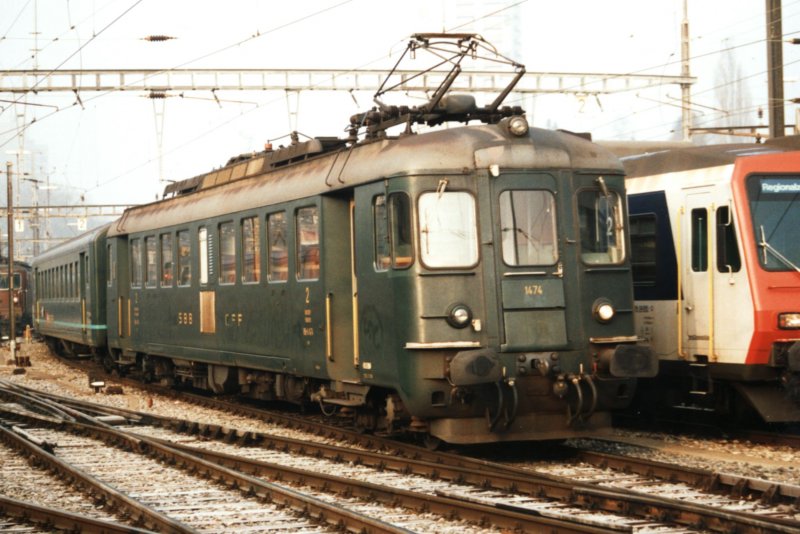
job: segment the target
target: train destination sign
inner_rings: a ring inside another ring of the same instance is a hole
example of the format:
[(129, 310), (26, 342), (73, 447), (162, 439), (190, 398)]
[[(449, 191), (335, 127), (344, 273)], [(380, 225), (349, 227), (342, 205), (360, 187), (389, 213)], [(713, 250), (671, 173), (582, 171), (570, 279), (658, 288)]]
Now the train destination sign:
[(800, 193), (800, 177), (796, 178), (786, 179), (765, 179), (761, 181), (761, 193), (773, 194), (790, 193)]

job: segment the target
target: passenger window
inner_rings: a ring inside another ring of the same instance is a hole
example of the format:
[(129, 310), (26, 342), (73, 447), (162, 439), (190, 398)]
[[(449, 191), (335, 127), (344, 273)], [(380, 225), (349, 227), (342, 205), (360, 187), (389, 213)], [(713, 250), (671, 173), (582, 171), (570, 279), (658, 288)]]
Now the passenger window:
[(389, 215), (390, 241), (392, 253), (392, 264), (395, 269), (403, 269), (411, 266), (414, 261), (414, 252), (412, 236), (411, 204), (407, 195), (399, 193), (389, 195)]
[(110, 287), (115, 283), (116, 275), (116, 256), (113, 249), (112, 245), (108, 243), (107, 248), (107, 286)]
[(172, 234), (163, 234), (160, 236), (161, 244), (161, 281), (160, 283), (161, 287), (171, 287), (173, 283), (173, 278), (174, 262), (173, 257)]
[(536, 191), (503, 191), (499, 196), (503, 259), (506, 264), (511, 266), (530, 265), (553, 265), (557, 259), (555, 200), (551, 192), (542, 190)]
[(243, 283), (258, 283), (260, 280), (260, 263), (261, 259), (260, 246), (260, 236), (259, 219), (256, 217), (250, 217), (242, 220), (242, 255)]
[(157, 284), (157, 249), (155, 236), (149, 236), (145, 238), (146, 268), (145, 275), (146, 273), (145, 284), (147, 288), (154, 288)]
[(633, 215), (629, 216), (631, 241), (631, 260), (633, 280), (635, 286), (654, 286), (656, 282), (656, 266), (657, 220), (655, 214), (651, 213)]
[(435, 268), (448, 267), (470, 267), (477, 263), (478, 255), (477, 223), (474, 198), (467, 192), (432, 192), (423, 194), (419, 198), (420, 251), (421, 259), (426, 266)]
[(738, 272), (741, 268), (741, 261), (738, 249), (735, 226), (728, 206), (722, 206), (717, 211), (717, 229), (716, 233), (717, 247), (717, 268), (719, 272)]
[(705, 208), (697, 208), (692, 210), (691, 215), (691, 230), (692, 234), (691, 247), (691, 260), (692, 270), (696, 272), (703, 272), (707, 271), (708, 261), (708, 233), (707, 212)]
[(90, 294), (91, 285), (91, 281), (93, 274), (90, 265), (90, 260), (88, 256), (84, 256), (84, 261), (82, 267), (82, 272), (84, 279), (84, 291), (87, 298)]
[(178, 286), (184, 287), (187, 286), (191, 286), (192, 280), (191, 249), (191, 239), (188, 231), (180, 231), (178, 234), (178, 267), (179, 273)]
[(375, 262), (374, 264), (376, 271), (387, 271), (391, 264), (391, 256), (390, 249), (386, 203), (386, 199), (385, 195), (377, 195), (373, 201), (373, 224), (375, 240), (374, 246), (375, 252)]
[(209, 280), (209, 241), (207, 227), (199, 227), (198, 232), (199, 258), (199, 283), (202, 285), (207, 285)]
[(296, 237), (297, 247), (297, 280), (315, 280), (319, 278), (320, 270), (320, 255), (319, 242), (318, 213), (316, 207), (309, 207), (297, 210), (296, 215), (296, 227), (297, 233)]
[(268, 241), (267, 245), (268, 249), (268, 280), (271, 282), (284, 282), (288, 280), (288, 248), (286, 238), (287, 224), (285, 212), (279, 212), (268, 215)]
[(142, 268), (142, 246), (141, 239), (138, 238), (131, 240), (130, 251), (131, 287), (141, 287), (143, 275)]
[(219, 254), (220, 260), (219, 283), (223, 285), (227, 285), (234, 284), (236, 279), (235, 227), (233, 222), (226, 222), (219, 225), (219, 237), (220, 249)]

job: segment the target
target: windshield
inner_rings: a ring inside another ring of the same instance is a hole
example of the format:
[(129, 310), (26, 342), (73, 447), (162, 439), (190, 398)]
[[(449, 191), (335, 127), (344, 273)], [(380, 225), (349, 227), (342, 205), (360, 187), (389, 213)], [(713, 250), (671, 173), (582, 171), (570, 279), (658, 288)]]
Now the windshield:
[(500, 194), (500, 216), (502, 231), (502, 243), (503, 259), (506, 264), (511, 266), (528, 265), (550, 265), (555, 264), (557, 257), (555, 206), (555, 200), (552, 192), (541, 190), (517, 190), (515, 191), (505, 191)]
[(800, 263), (800, 240), (796, 231), (800, 226), (800, 175), (781, 176), (755, 175), (747, 179), (747, 191), (759, 261), (765, 269), (773, 271), (784, 271), (797, 270)]
[(420, 237), (420, 246), (421, 258), (426, 265), (433, 268), (452, 267), (470, 267), (477, 263), (478, 255), (477, 223), (474, 198), (466, 192), (435, 192), (422, 194), (419, 199)]
[[(9, 279), (7, 274), (2, 274), (0, 277), (0, 289), (8, 289), (8, 281)], [(21, 286), (21, 277), (19, 273), (14, 273), (13, 277), (14, 289), (19, 289)]]
[(620, 264), (624, 259), (624, 239), (622, 219), (622, 207), (620, 197), (616, 193), (605, 190), (583, 190), (577, 196), (579, 213), (581, 257), (586, 264)]

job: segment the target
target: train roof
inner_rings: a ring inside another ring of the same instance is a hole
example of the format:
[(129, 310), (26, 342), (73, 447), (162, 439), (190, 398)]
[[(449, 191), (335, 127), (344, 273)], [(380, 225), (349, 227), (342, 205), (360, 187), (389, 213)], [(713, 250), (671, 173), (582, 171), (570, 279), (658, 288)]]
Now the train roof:
[[(3, 255), (0, 259), (0, 274), (7, 273), (8, 262), (8, 258)], [(23, 270), (30, 270), (31, 267), (29, 263), (17, 260), (14, 261), (15, 268)]]
[(663, 149), (626, 156), (621, 158), (625, 168), (626, 177), (632, 178), (720, 166), (733, 164), (737, 158), (758, 155), (800, 150), (800, 136), (788, 136), (769, 140), (762, 144), (746, 144), (742, 143), (732, 144), (721, 144), (701, 146), (690, 146), (668, 147)]
[(107, 223), (103, 225), (88, 231), (82, 234), (56, 246), (35, 257), (31, 263), (34, 267), (40, 264), (45, 263), (55, 258), (62, 258), (65, 254), (76, 253), (84, 249), (99, 236), (108, 230), (112, 223)]
[[(247, 177), (246, 161), (234, 161), (226, 166), (228, 179), (175, 197), (128, 209), (109, 231), (109, 237), (177, 225), (221, 215), (255, 209), (271, 204), (305, 198), (395, 176), (408, 175), (463, 173), (478, 168), (488, 169), (490, 165), (497, 165), (502, 169), (558, 169), (571, 168), (609, 172), (623, 172), (619, 160), (609, 151), (577, 135), (566, 132), (531, 128), (525, 137), (514, 137), (502, 120), (499, 124), (467, 126), (433, 131), (428, 133), (380, 139), (366, 143), (335, 148), (310, 157), (297, 154), (296, 160), (277, 167), (261, 163), (263, 172)], [(242, 166), (244, 177), (236, 179), (234, 171), (237, 166)], [(212, 173), (218, 181), (218, 170), (198, 178), (204, 182)]]

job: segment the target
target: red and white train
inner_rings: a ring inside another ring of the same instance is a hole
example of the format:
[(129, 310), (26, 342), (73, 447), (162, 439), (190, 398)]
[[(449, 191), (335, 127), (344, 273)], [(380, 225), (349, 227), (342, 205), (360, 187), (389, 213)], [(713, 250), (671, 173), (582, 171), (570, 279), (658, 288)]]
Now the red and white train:
[(800, 137), (791, 137), (765, 143), (676, 148), (623, 158), (629, 203), (637, 333), (659, 354), (658, 384), (639, 388), (645, 395), (642, 405), (709, 410), (738, 417), (755, 412), (767, 423), (800, 423)]

